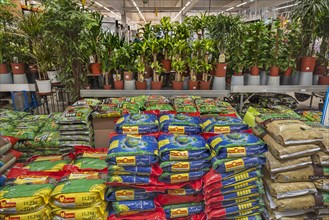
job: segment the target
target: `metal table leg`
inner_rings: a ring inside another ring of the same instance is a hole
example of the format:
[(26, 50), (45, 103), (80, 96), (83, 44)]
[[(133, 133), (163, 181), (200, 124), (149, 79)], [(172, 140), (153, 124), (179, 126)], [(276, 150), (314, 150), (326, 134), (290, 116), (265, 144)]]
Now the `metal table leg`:
[(241, 113), (243, 108), (243, 102), (244, 96), (243, 92), (240, 96), (240, 107), (239, 111), (240, 109), (239, 113)]

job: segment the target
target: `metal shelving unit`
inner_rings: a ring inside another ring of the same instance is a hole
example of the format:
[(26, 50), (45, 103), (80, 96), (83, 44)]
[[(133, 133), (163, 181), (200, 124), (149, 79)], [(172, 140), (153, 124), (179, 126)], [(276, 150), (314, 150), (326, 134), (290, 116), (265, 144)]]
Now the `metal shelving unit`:
[(36, 91), (36, 87), (35, 84), (0, 84), (0, 92), (7, 92), (24, 91), (28, 91), (32, 92)]

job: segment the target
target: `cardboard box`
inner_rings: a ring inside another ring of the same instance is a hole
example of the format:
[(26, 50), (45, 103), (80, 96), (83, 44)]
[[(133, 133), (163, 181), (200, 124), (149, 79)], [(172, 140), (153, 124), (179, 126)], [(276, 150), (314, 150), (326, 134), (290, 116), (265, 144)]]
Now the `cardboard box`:
[(114, 124), (115, 119), (113, 118), (96, 118), (92, 120), (92, 122), (94, 130), (94, 136), (95, 148), (108, 148), (109, 146), (109, 135), (110, 133), (115, 131), (115, 122)]
[(115, 126), (115, 122), (114, 124), (115, 118), (95, 118), (91, 120), (93, 121), (92, 122), (94, 130), (104, 130), (109, 129), (114, 130)]

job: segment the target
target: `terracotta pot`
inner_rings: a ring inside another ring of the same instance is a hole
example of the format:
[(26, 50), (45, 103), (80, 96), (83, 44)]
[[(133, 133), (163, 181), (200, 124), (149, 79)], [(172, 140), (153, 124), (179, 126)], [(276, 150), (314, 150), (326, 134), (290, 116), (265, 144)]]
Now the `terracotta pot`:
[(7, 64), (3, 63), (5, 64), (0, 64), (0, 74), (7, 74), (8, 72)]
[(114, 86), (115, 90), (123, 90), (124, 88), (124, 84), (123, 80), (119, 80), (121, 81), (114, 81)]
[(147, 82), (146, 81), (140, 82), (141, 81), (136, 81), (136, 89), (139, 90), (146, 90), (147, 86)]
[(96, 75), (100, 75), (101, 73), (101, 66), (100, 65), (102, 64), (98, 63), (93, 63), (91, 64), (90, 65), (91, 69), (91, 73)]
[(112, 85), (104, 85), (104, 89), (107, 90), (108, 90), (112, 89)]
[(189, 81), (188, 84), (188, 89), (191, 90), (198, 90), (199, 84), (199, 82), (197, 81)]
[(124, 71), (124, 80), (129, 81), (133, 80), (133, 73), (132, 72)]
[(199, 88), (200, 86), (200, 90), (210, 90), (210, 81), (204, 82), (205, 81), (200, 81)]
[(152, 73), (153, 71), (151, 67), (150, 66), (146, 66), (145, 68), (145, 72), (146, 72), (144, 77), (147, 78), (151, 78), (152, 77)]
[(319, 79), (319, 83), (317, 84), (322, 85), (329, 85), (329, 76), (320, 76)]
[(11, 66), (13, 74), (24, 74), (25, 72), (24, 63), (11, 63)]
[(314, 74), (319, 75), (324, 75), (325, 74), (327, 70), (327, 66), (325, 65), (316, 65), (315, 67)]
[(167, 73), (171, 71), (171, 60), (166, 60), (164, 58), (161, 62), (164, 68)]
[(151, 84), (151, 89), (154, 90), (161, 90), (162, 86), (162, 82), (161, 81), (157, 82), (152, 81)]
[(279, 67), (273, 66), (270, 68), (270, 76), (279, 76), (279, 71), (280, 71)]
[(183, 88), (183, 82), (181, 81), (172, 81), (173, 90), (182, 90)]
[(256, 66), (252, 66), (250, 72), (250, 74), (255, 76), (259, 75), (259, 68)]
[(224, 77), (226, 76), (227, 68), (227, 63), (217, 63), (216, 65), (216, 69), (215, 76), (220, 77)]
[(292, 73), (292, 69), (290, 66), (286, 71), (285, 69), (284, 76), (286, 77), (290, 77)]
[(313, 72), (315, 67), (316, 59), (316, 57), (302, 57), (301, 60), (301, 64), (300, 71), (303, 72)]
[(234, 75), (237, 76), (241, 76), (242, 74), (242, 72), (234, 72)]

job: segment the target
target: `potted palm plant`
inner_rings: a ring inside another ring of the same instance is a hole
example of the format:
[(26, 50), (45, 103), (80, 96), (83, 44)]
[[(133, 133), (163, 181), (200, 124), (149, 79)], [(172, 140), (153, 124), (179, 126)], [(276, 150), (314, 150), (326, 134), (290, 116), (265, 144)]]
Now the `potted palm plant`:
[(12, 25), (14, 21), (14, 17), (12, 13), (10, 13), (8, 9), (5, 7), (0, 7), (0, 74), (7, 74), (11, 71), (8, 70), (7, 62), (9, 59), (10, 42), (11, 38), (9, 33)]
[(121, 61), (122, 55), (122, 48), (120, 48), (113, 51), (110, 62), (110, 72), (114, 72), (114, 87), (116, 90), (120, 90), (124, 89), (124, 83), (122, 79), (122, 74), (121, 76), (120, 70), (122, 59)]
[(282, 52), (283, 42), (283, 30), (282, 26), (281, 21), (280, 19), (276, 19), (272, 24), (269, 41), (270, 55), (269, 61), (270, 71), (270, 76), (276, 77), (279, 76), (280, 67), (282, 68), (280, 65), (280, 60)]
[(110, 68), (110, 55), (109, 50), (104, 44), (106, 38), (105, 38), (107, 34), (105, 32), (103, 36), (104, 36), (102, 45), (100, 49), (100, 59), (101, 71), (104, 78), (105, 83), (104, 85), (104, 89), (108, 90), (112, 88), (112, 85), (109, 84)]
[(183, 88), (183, 84), (182, 77), (184, 73), (186, 70), (186, 61), (185, 59), (186, 53), (188, 49), (188, 45), (185, 40), (178, 40), (174, 45), (174, 59), (172, 64), (175, 71), (175, 79), (173, 82), (172, 81), (174, 90), (182, 90)]
[(187, 63), (189, 67), (190, 72), (189, 70), (190, 79), (188, 83), (188, 86), (189, 90), (198, 90), (199, 86), (199, 82), (197, 80), (197, 75), (200, 74), (201, 74), (202, 70), (202, 65), (201, 67), (200, 61), (197, 57), (192, 55), (187, 59)]
[(160, 21), (160, 28), (162, 32), (163, 37), (161, 39), (161, 43), (163, 51), (164, 58), (161, 62), (166, 72), (170, 72), (171, 70), (171, 60), (169, 56), (170, 52), (172, 49), (172, 40), (173, 36), (172, 34), (173, 26), (170, 17), (163, 17)]
[(203, 39), (199, 42), (201, 43), (200, 53), (198, 56), (201, 62), (200, 63), (202, 67), (203, 70), (202, 75), (202, 79), (200, 82), (200, 89), (203, 90), (209, 90), (210, 88), (211, 81), (209, 76), (211, 69), (212, 71), (213, 66), (209, 61), (210, 54), (214, 51), (214, 43), (212, 39)]
[(152, 36), (154, 37), (150, 37), (147, 41), (147, 44), (150, 52), (152, 56), (152, 60), (151, 67), (153, 71), (153, 80), (151, 84), (152, 89), (155, 90), (160, 90), (162, 86), (162, 82), (160, 78), (160, 74), (161, 74), (163, 69), (159, 62), (157, 60), (157, 56), (160, 50), (160, 46), (159, 41), (156, 36)]
[(135, 62), (138, 75), (136, 83), (136, 86), (137, 90), (146, 90), (147, 84), (144, 77), (145, 73), (145, 64), (142, 60), (141, 57), (138, 57)]

